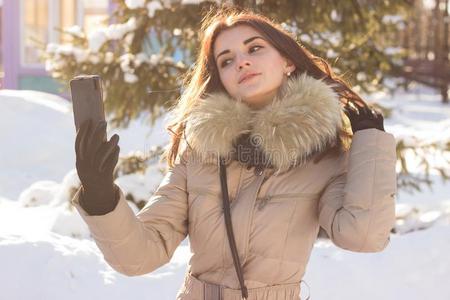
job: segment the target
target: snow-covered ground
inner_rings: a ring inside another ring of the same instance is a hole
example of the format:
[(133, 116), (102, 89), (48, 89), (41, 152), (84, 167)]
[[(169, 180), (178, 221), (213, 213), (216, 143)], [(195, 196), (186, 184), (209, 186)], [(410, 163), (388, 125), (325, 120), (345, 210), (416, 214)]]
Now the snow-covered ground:
[[(136, 277), (127, 277), (112, 270), (105, 262), (78, 213), (69, 205), (68, 201), (79, 183), (74, 166), (74, 147), (75, 131), (70, 103), (60, 97), (39, 92), (0, 90), (0, 222), (0, 299), (159, 299), (174, 299), (183, 279), (190, 254), (188, 240), (184, 240), (168, 264), (147, 275)], [(432, 190), (425, 189), (420, 193), (410, 194), (400, 190), (397, 199), (397, 230), (403, 234), (393, 234), (388, 248), (380, 253), (356, 253), (337, 248), (327, 240), (319, 239), (314, 247), (302, 287), (302, 300), (310, 295), (312, 300), (347, 299), (429, 299), (450, 300), (450, 287), (447, 283), (450, 275), (450, 183), (442, 183), (438, 174), (431, 174), (435, 183)], [(399, 138), (416, 136), (421, 140), (440, 139), (450, 134), (450, 106), (441, 104), (437, 91), (418, 86), (406, 93), (399, 90), (393, 98), (381, 93), (368, 97), (394, 109), (392, 117), (385, 120), (385, 129)], [(108, 131), (108, 137), (117, 132), (120, 136), (121, 155), (137, 150), (145, 152), (153, 145), (162, 145), (169, 140), (163, 126), (165, 121), (161, 119), (153, 129), (138, 119), (126, 129)], [(126, 176), (118, 179), (117, 183), (128, 192), (142, 196), (149, 195), (162, 178), (156, 169), (149, 168), (147, 174)]]

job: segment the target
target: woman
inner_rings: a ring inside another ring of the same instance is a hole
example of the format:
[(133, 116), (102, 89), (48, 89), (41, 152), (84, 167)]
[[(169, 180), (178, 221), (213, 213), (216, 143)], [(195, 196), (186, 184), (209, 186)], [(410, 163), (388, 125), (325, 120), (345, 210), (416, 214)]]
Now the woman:
[(299, 299), (301, 281), (320, 226), (337, 247), (358, 252), (379, 252), (387, 246), (391, 229), (395, 222), (396, 164), (396, 145), (394, 136), (384, 131), (382, 114), (368, 107), (331, 69), (326, 62), (314, 56), (296, 42), (283, 28), (264, 17), (250, 12), (224, 9), (215, 14), (209, 13), (202, 25), (201, 49), (195, 67), (186, 83), (187, 87), (172, 113), (174, 118), (168, 129), (173, 133), (172, 142), (166, 153), (170, 169), (146, 206), (136, 216), (126, 203), (123, 191), (113, 183), (112, 175), (119, 153), (118, 136), (114, 135), (108, 142), (101, 142), (107, 125), (84, 123), (76, 137), (77, 169), (82, 185), (72, 201), (87, 224), (106, 261), (118, 272), (131, 276), (149, 273), (169, 262), (177, 246), (188, 234), (192, 253), (183, 285), (176, 299)]

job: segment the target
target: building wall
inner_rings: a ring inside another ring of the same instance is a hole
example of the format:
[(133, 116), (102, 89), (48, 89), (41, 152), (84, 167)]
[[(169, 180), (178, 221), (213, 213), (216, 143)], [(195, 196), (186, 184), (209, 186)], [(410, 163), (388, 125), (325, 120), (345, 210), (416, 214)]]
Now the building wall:
[(84, 0), (3, 0), (1, 20), (1, 56), (4, 72), (3, 84), (0, 88), (13, 89), (31, 89), (64, 95), (68, 93), (61, 90), (63, 86), (51, 77), (45, 70), (44, 64), (39, 57), (40, 48), (45, 49), (47, 43), (52, 42), (56, 43), (67, 42), (67, 36), (54, 29), (76, 25), (85, 28), (88, 32), (96, 27), (96, 21), (108, 15), (114, 7), (111, 0), (98, 0), (94, 1)]
[[(2, 30), (0, 30), (0, 90), (3, 86), (4, 71), (3, 64), (3, 57), (2, 50), (3, 52), (2, 41)], [(3, 25), (1, 22), (2, 22), (3, 8), (3, 0), (0, 0), (0, 25), (2, 26)]]

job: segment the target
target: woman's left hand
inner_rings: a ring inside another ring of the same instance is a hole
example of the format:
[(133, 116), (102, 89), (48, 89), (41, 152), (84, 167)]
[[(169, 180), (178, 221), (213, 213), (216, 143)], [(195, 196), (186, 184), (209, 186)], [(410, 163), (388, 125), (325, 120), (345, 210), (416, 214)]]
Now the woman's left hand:
[(351, 106), (347, 103), (343, 108), (344, 111), (350, 121), (353, 133), (359, 130), (374, 128), (384, 131), (384, 123), (383, 125), (384, 120), (383, 116), (381, 112), (372, 108), (368, 106), (363, 107)]

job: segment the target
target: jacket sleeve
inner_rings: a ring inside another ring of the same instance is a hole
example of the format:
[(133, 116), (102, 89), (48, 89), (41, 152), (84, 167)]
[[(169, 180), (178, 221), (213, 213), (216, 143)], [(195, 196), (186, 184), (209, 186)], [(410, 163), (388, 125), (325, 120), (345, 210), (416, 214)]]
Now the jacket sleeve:
[(186, 167), (185, 162), (177, 160), (175, 166), (168, 171), (160, 184), (145, 206), (136, 215), (127, 203), (123, 191), (119, 188), (120, 197), (116, 207), (109, 213), (97, 216), (88, 215), (79, 204), (80, 188), (71, 201), (87, 224), (92, 236), (103, 255), (106, 262), (118, 272), (128, 276), (142, 275), (153, 271), (169, 261), (177, 247), (187, 235), (187, 212)]
[(396, 143), (393, 135), (377, 129), (364, 129), (354, 134), (350, 150), (342, 158), (336, 173), (328, 183), (319, 200), (319, 222), (321, 226), (335, 245), (344, 249), (357, 252), (378, 252), (383, 250), (390, 241), (390, 232), (395, 224), (395, 196), (397, 191), (396, 168)]

